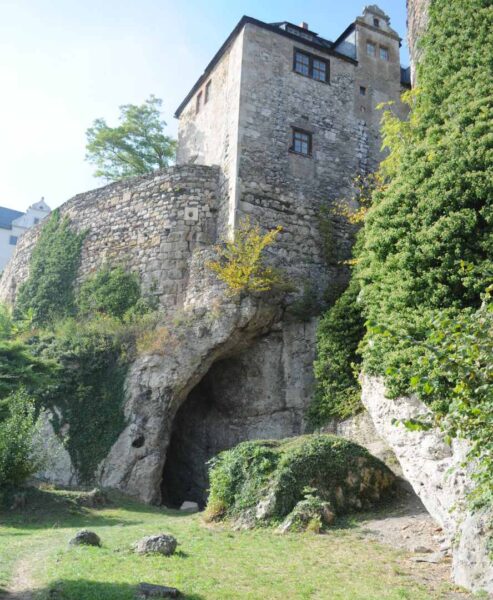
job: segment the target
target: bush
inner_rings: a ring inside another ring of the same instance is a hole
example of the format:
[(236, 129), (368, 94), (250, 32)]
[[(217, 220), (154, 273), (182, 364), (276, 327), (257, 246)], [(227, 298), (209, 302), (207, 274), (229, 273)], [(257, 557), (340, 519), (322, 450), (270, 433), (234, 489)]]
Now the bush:
[(120, 266), (112, 269), (107, 265), (94, 275), (86, 280), (81, 287), (77, 301), (79, 311), (82, 316), (93, 316), (97, 314), (103, 314), (121, 319), (132, 309), (135, 310), (138, 304), (142, 311), (146, 310), (141, 300), (140, 282), (136, 274), (127, 272)]
[(314, 371), (317, 382), (317, 386), (314, 398), (310, 406), (308, 415), (311, 426), (319, 426), (323, 425), (333, 418), (346, 418), (359, 412), (362, 408), (360, 387), (357, 379), (356, 370), (361, 361), (361, 357), (357, 353), (358, 346), (365, 333), (364, 320), (361, 306), (358, 302), (359, 287), (354, 279), (348, 288), (323, 317), (319, 325), (317, 335), (317, 357), (314, 364)]
[(29, 268), (29, 276), (25, 282), (20, 285), (14, 312), (16, 319), (23, 319), (28, 315), (34, 325), (42, 325), (53, 322), (55, 319), (74, 314), (75, 309), (74, 294), (74, 284), (79, 264), (82, 245), (86, 232), (80, 233), (74, 232), (67, 217), (61, 218), (59, 211), (55, 210), (43, 224), (39, 238), (31, 257)]
[(282, 230), (280, 226), (262, 235), (259, 224), (252, 225), (249, 219), (245, 219), (235, 231), (235, 239), (216, 249), (220, 260), (207, 262), (207, 266), (216, 273), (218, 278), (226, 284), (230, 294), (234, 295), (244, 292), (265, 292), (283, 284), (282, 277), (271, 267), (266, 265), (263, 256), (264, 249), (273, 244)]
[(349, 441), (329, 435), (313, 435), (276, 441), (257, 441), (241, 443), (233, 449), (222, 453), (211, 461), (210, 478), (210, 494), (206, 511), (207, 518), (214, 519), (237, 517), (249, 512), (258, 513), (257, 507), (263, 504), (269, 507), (265, 514), (267, 520), (276, 522), (290, 513), (300, 501), (306, 499), (306, 488), (311, 487), (321, 501), (330, 503), (338, 514), (370, 506), (389, 490), (394, 477), (383, 463), (369, 454), (367, 450)]
[(8, 414), (0, 423), (0, 488), (13, 487), (19, 486), (30, 476), (40, 469), (43, 463), (42, 453), (36, 446), (35, 441), (36, 425), (34, 401), (22, 388), (7, 398)]

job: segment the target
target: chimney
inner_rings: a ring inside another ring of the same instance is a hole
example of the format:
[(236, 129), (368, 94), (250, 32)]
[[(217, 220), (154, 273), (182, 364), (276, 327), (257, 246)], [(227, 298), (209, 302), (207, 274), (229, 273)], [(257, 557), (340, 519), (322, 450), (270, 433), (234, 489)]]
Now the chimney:
[(309, 28), (309, 27), (308, 23), (304, 22), (301, 22), (299, 26), (303, 29), (308, 30)]

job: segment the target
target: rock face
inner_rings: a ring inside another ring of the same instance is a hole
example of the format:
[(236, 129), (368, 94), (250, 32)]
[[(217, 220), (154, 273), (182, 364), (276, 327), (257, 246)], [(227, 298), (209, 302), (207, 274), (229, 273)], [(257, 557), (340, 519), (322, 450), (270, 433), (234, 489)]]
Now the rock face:
[(386, 398), (384, 382), (376, 378), (364, 376), (362, 380), (362, 400), (374, 423), (377, 432), (395, 453), (405, 476), (431, 515), (443, 528), (446, 535), (452, 544), (453, 556), (453, 571), (456, 582), (475, 591), (483, 589), (493, 593), (493, 563), (489, 557), (488, 538), (492, 531), (493, 515), (486, 512), (470, 513), (467, 506), (467, 495), (472, 487), (470, 474), (463, 464), (468, 448), (465, 442), (455, 439), (450, 447), (445, 443), (441, 432), (433, 429), (428, 431), (411, 431), (397, 421), (405, 419), (415, 419), (429, 413), (429, 409), (415, 397)]
[(419, 39), (426, 29), (428, 21), (428, 10), (431, 0), (407, 0), (407, 9), (408, 39), (411, 61), (411, 75), (413, 87), (416, 83), (416, 66), (419, 60), (421, 53), (419, 47)]

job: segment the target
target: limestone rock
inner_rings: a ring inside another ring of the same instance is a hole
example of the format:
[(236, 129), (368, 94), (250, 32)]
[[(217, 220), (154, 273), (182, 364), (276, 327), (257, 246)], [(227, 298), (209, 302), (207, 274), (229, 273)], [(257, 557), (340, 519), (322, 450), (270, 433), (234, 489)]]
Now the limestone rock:
[(140, 583), (137, 590), (136, 600), (144, 600), (148, 598), (177, 598), (181, 596), (181, 594), (178, 589), (166, 586), (163, 586), (145, 583)]
[(335, 519), (335, 513), (330, 503), (321, 501), (317, 498), (308, 498), (297, 503), (294, 509), (285, 519), (278, 529), (279, 533), (298, 532), (308, 530), (318, 533), (323, 528), (331, 525)]
[(98, 535), (95, 533), (86, 529), (80, 531), (70, 540), (69, 545), (72, 546), (85, 545), (101, 547), (101, 541)]
[(171, 556), (175, 551), (178, 543), (174, 536), (167, 534), (158, 534), (156, 535), (146, 536), (137, 542), (133, 547), (134, 551), (139, 554), (161, 554), (165, 556)]
[(470, 471), (473, 467), (464, 468), (464, 462), (468, 449), (467, 443), (462, 440), (453, 440), (451, 447), (445, 443), (443, 434), (435, 429), (424, 431), (411, 431), (399, 423), (403, 420), (416, 419), (429, 414), (429, 409), (416, 397), (387, 398), (383, 380), (363, 375), (362, 380), (362, 400), (372, 419), (378, 433), (392, 449), (400, 463), (405, 477), (410, 483), (430, 514), (443, 529), (446, 538), (443, 544), (452, 546), (452, 569), (454, 578), (457, 583), (474, 591), (485, 590), (493, 594), (493, 564), (488, 547), (493, 524), (493, 514), (486, 512), (471, 513), (467, 497), (473, 486)]
[(196, 502), (188, 501), (184, 501), (180, 507), (180, 510), (186, 512), (190, 513), (194, 513), (199, 511), (199, 506)]
[(95, 488), (89, 492), (81, 494), (77, 499), (77, 503), (81, 506), (92, 508), (101, 508), (112, 503), (105, 492), (99, 488)]

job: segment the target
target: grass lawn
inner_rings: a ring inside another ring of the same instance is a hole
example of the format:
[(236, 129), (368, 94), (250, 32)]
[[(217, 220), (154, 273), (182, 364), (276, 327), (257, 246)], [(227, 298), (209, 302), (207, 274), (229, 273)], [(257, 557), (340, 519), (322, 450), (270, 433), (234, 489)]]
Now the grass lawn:
[[(360, 600), (417, 600), (449, 598), (447, 585), (443, 590), (431, 592), (426, 590), (424, 579), (407, 569), (404, 554), (365, 539), (357, 528), (335, 528), (325, 535), (303, 534), (278, 535), (271, 529), (237, 533), (223, 526), (206, 526), (199, 515), (183, 515), (178, 512), (145, 506), (117, 497), (111, 506), (96, 511), (78, 507), (71, 492), (34, 491), (30, 491), (26, 510), (0, 512), (0, 588), (6, 589), (21, 564), (36, 600), (133, 600), (136, 584), (142, 581), (180, 588), (187, 600), (277, 599)], [(174, 534), (180, 543), (177, 553), (171, 557), (137, 556), (130, 551), (131, 544), (146, 535), (162, 532)], [(81, 528), (93, 529), (102, 539), (103, 548), (78, 547), (69, 549), (67, 543), (74, 533)]]

